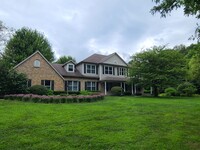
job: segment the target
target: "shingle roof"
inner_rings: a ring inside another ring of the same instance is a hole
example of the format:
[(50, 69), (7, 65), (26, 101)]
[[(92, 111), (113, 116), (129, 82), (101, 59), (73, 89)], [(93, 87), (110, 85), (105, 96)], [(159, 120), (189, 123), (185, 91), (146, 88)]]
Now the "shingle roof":
[(93, 63), (101, 63), (102, 61), (103, 60), (109, 56), (98, 54), (94, 54), (90, 56), (82, 61), (82, 62)]
[(83, 77), (83, 76), (76, 68), (75, 72), (67, 72), (63, 66), (63, 64), (52, 64), (53, 67), (64, 77), (68, 76), (73, 77)]

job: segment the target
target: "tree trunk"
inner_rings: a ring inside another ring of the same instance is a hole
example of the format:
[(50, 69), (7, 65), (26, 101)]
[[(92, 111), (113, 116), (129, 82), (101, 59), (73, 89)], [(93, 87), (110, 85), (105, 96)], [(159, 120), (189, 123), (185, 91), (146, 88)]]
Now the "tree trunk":
[(158, 88), (159, 87), (155, 86), (153, 88), (153, 93), (154, 97), (158, 97)]

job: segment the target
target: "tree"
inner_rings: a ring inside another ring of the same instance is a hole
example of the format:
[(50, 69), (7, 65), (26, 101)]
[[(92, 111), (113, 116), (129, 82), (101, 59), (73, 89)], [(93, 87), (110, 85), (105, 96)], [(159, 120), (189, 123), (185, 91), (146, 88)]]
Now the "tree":
[(16, 65), (32, 54), (36, 51), (39, 50), (44, 56), (48, 61), (52, 62), (54, 59), (54, 54), (48, 41), (44, 36), (44, 35), (35, 30), (34, 30), (27, 28), (24, 28), (17, 30), (13, 36), (8, 42), (6, 46), (5, 51), (3, 54), (3, 58), (7, 64), (11, 67), (12, 67)]
[(56, 62), (56, 63), (61, 64), (63, 64), (71, 60), (75, 62), (76, 62), (75, 58), (74, 58), (71, 56), (63, 56), (59, 58)]
[(4, 25), (2, 21), (0, 21), (0, 53), (2, 53), (4, 49), (6, 44), (8, 41), (12, 36), (14, 32), (14, 29), (12, 28), (10, 28)]
[[(151, 0), (158, 4), (151, 9), (151, 13), (154, 14), (157, 12), (159, 12), (161, 15), (161, 17), (166, 17), (166, 15), (170, 13), (172, 10), (180, 8), (183, 8), (184, 14), (187, 16), (191, 16), (189, 15), (195, 16), (198, 20), (200, 17), (200, 0)], [(197, 38), (198, 42), (200, 39), (200, 27), (197, 23), (197, 27), (195, 32), (195, 36), (192, 39)]]
[(10, 94), (14, 94), (25, 93), (27, 88), (27, 80), (26, 75), (19, 73), (15, 72), (17, 71), (11, 70), (1, 61), (0, 62), (0, 95)]
[(174, 50), (166, 49), (165, 47), (161, 46), (159, 47), (153, 47), (152, 49), (148, 49), (145, 51), (136, 54), (132, 56), (132, 63), (130, 69), (130, 76), (133, 80), (133, 81), (137, 80), (137, 82), (141, 83), (145, 86), (149, 86), (153, 87), (154, 95), (154, 96), (158, 96), (158, 92), (159, 88), (174, 87), (181, 83), (184, 78), (186, 73), (185, 68), (185, 60), (183, 56), (180, 52)]

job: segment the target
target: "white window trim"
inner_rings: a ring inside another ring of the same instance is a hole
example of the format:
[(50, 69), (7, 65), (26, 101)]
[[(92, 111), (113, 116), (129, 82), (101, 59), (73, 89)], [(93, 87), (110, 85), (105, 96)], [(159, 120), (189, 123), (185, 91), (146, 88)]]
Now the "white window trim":
[(36, 59), (34, 62), (33, 66), (36, 68), (40, 68), (40, 60)]
[(126, 71), (127, 73), (126, 68), (121, 67), (120, 66), (118, 71), (120, 72), (118, 72), (119, 76), (126, 76)]
[[(70, 72), (74, 72), (75, 69), (74, 64), (71, 63), (67, 65), (67, 71)], [(69, 68), (70, 65), (73, 66), (73, 71), (70, 71)]]
[[(114, 75), (114, 67), (113, 66), (105, 65), (104, 68), (104, 74), (110, 75)], [(109, 73), (109, 68), (112, 68), (112, 74)], [(106, 67), (108, 67), (108, 73), (106, 73)]]
[[(88, 84), (89, 82), (90, 85), (89, 88), (90, 88), (90, 91), (96, 91), (97, 90), (97, 82), (94, 82), (94, 81), (87, 81), (86, 83)], [(94, 86), (95, 87), (95, 90), (92, 89), (93, 88), (93, 82), (95, 86)], [(86, 88), (85, 90), (87, 89), (87, 87)], [(86, 86), (87, 86), (87, 85)]]
[[(86, 74), (92, 74), (96, 74), (96, 65), (94, 64), (86, 64)], [(95, 67), (94, 72), (94, 73), (91, 71), (93, 70), (92, 67), (93, 65)], [(88, 72), (88, 66), (90, 66), (90, 72)]]
[[(69, 90), (69, 86), (68, 84), (68, 89), (67, 87), (68, 91), (73, 92), (78, 92), (79, 90), (79, 83), (80, 85), (79, 81), (69, 81), (67, 82), (72, 82), (72, 86), (71, 84), (72, 90)], [(77, 82), (77, 90), (74, 90), (74, 85), (75, 87), (74, 82)]]

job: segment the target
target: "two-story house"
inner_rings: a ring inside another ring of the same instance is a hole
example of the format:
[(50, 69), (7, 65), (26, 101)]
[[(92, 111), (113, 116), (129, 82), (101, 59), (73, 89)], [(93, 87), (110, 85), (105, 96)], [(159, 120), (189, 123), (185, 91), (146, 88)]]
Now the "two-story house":
[(101, 91), (107, 95), (113, 86), (121, 86), (126, 92), (127, 88), (126, 82), (128, 78), (127, 76), (128, 68), (127, 63), (116, 53), (108, 55), (93, 54), (79, 63), (76, 63), (72, 61), (67, 62), (63, 64), (50, 63), (39, 51), (37, 51), (13, 68), (19, 72), (24, 73), (28, 76), (28, 86), (37, 85), (43, 85), (49, 89), (56, 91), (79, 91), (83, 90), (96, 91)]

